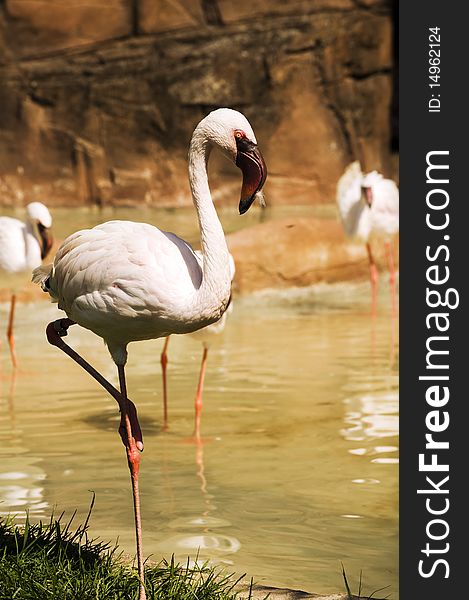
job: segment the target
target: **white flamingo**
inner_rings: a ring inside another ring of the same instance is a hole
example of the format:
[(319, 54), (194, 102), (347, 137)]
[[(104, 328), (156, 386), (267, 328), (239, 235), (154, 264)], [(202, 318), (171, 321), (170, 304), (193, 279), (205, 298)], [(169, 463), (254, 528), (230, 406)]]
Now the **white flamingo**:
[[(192, 333), (188, 334), (201, 341), (203, 348), (202, 360), (199, 374), (197, 390), (195, 398), (195, 413), (194, 438), (197, 443), (201, 441), (200, 431), (201, 415), (203, 404), (203, 391), (208, 351), (210, 343), (214, 336), (222, 332), (225, 326), (228, 314), (232, 311), (233, 304), (231, 301), (229, 306), (220, 319), (216, 322)], [(163, 429), (168, 430), (168, 410), (167, 406), (168, 402), (167, 381), (167, 366), (168, 362), (167, 351), (170, 337), (168, 336), (165, 340), (161, 356), (163, 391), (163, 404), (164, 422)], [(232, 255), (229, 254), (231, 282), (233, 281), (235, 273), (235, 263)], [(194, 252), (202, 262), (202, 254), (198, 251)]]
[[(24, 222), (20, 220), (6, 216), (0, 217), (0, 272), (12, 273), (29, 272), (39, 266), (50, 250), (53, 242), (52, 236), (49, 230), (52, 224), (52, 218), (46, 206), (39, 202), (33, 202), (26, 205), (27, 217)], [(7, 333), (12, 363), (14, 368), (18, 367), (15, 349), (14, 332), (14, 318), (16, 302), (16, 294), (12, 292), (11, 297)]]
[[(53, 265), (36, 269), (32, 278), (48, 292), (69, 318), (50, 323), (47, 328), (48, 341), (63, 350), (94, 377), (119, 403), (121, 414), (120, 434), (125, 445), (132, 483), (140, 589), (139, 600), (145, 599), (143, 556), (138, 478), (140, 458), (139, 451), (144, 449), (135, 407), (126, 394), (125, 369), (128, 342), (193, 332), (219, 320), (229, 304), (231, 289), (228, 249), (222, 227), (213, 204), (208, 183), (207, 164), (212, 147), (217, 147), (243, 171), (243, 181), (238, 211), (242, 214), (247, 211), (261, 190), (266, 178), (266, 168), (253, 131), (247, 119), (239, 112), (226, 108), (213, 111), (198, 124), (191, 138), (188, 161), (190, 187), (200, 226), (202, 265), (188, 243), (172, 233), (165, 232), (147, 224), (124, 221), (111, 221), (74, 234), (67, 238), (58, 250)], [(61, 339), (67, 332), (69, 326), (77, 323), (103, 338), (118, 369), (120, 392), (116, 389)]]
[(355, 161), (348, 166), (338, 183), (336, 200), (346, 235), (351, 238), (359, 239), (366, 244), (369, 261), (372, 292), (372, 311), (375, 315), (376, 305), (377, 279), (378, 275), (371, 248), (371, 239), (378, 238), (384, 241), (389, 266), (393, 313), (396, 311), (395, 288), (395, 272), (391, 242), (392, 236), (399, 232), (399, 191), (394, 181), (384, 178), (377, 170), (363, 175), (359, 162)]

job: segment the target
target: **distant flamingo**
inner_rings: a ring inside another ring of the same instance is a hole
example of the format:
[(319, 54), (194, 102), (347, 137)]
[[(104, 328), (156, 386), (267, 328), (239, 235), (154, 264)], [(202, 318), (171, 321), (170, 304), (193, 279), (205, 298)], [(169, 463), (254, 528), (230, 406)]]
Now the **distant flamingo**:
[(348, 166), (337, 185), (337, 194), (336, 198), (345, 232), (348, 237), (356, 238), (364, 242), (367, 248), (370, 270), (370, 277), (372, 289), (372, 315), (376, 314), (377, 270), (370, 244), (371, 238), (378, 238), (385, 241), (385, 248), (389, 267), (393, 315), (396, 311), (395, 271), (391, 242), (392, 236), (399, 232), (399, 191), (394, 181), (385, 178), (375, 170), (363, 175), (359, 162), (355, 161)]
[[(38, 267), (49, 252), (52, 246), (53, 240), (49, 230), (52, 224), (52, 218), (46, 206), (39, 202), (32, 202), (26, 206), (27, 217), (24, 222), (14, 218), (4, 216), (0, 218), (0, 272), (15, 273), (25, 272), (30, 273), (32, 269)], [(14, 368), (17, 368), (17, 359), (15, 350), (14, 329), (14, 320), (16, 301), (16, 294), (12, 292), (11, 297), (7, 333), (12, 363)]]
[[(200, 122), (194, 131), (189, 148), (189, 183), (200, 227), (202, 264), (188, 243), (172, 233), (165, 232), (147, 224), (124, 221), (111, 221), (76, 233), (67, 238), (58, 250), (53, 265), (36, 269), (32, 279), (58, 301), (58, 306), (67, 313), (69, 319), (60, 319), (48, 325), (47, 336), (50, 343), (59, 347), (85, 369), (118, 401), (121, 412), (120, 434), (126, 448), (132, 483), (140, 589), (139, 598), (145, 600), (142, 536), (138, 479), (140, 456), (143, 444), (135, 406), (127, 397), (125, 370), (128, 342), (159, 338), (175, 333), (187, 333), (203, 328), (220, 319), (229, 304), (231, 292), (229, 254), (223, 230), (213, 204), (208, 183), (207, 164), (212, 147), (217, 147), (243, 171), (243, 181), (238, 212), (245, 213), (261, 191), (267, 175), (264, 161), (258, 148), (254, 133), (247, 119), (239, 112), (226, 108), (213, 111)], [(77, 323), (103, 338), (118, 369), (120, 393), (61, 339), (67, 332), (69, 326)]]
[[(193, 436), (196, 441), (201, 441), (200, 431), (201, 415), (203, 403), (202, 399), (207, 358), (209, 346), (209, 340), (215, 335), (223, 331), (226, 321), (227, 316), (231, 311), (233, 306), (231, 301), (228, 308), (222, 316), (220, 320), (204, 328), (189, 334), (202, 342), (203, 348), (202, 360), (199, 374), (198, 385), (195, 400), (195, 423)], [(165, 340), (161, 356), (163, 389), (164, 419), (164, 429), (168, 430), (168, 412), (167, 403), (168, 398), (167, 385), (167, 366), (168, 362), (167, 351), (169, 340), (169, 335)], [(235, 263), (232, 255), (229, 253), (231, 281), (235, 274)], [(202, 255), (199, 251), (195, 251), (197, 256), (202, 262)]]

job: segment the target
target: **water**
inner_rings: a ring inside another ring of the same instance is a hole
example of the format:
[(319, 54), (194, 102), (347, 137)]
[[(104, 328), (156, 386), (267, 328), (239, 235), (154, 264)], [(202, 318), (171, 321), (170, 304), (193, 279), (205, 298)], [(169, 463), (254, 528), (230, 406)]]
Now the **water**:
[[(71, 233), (80, 229), (91, 227), (108, 220), (117, 219), (139, 221), (153, 224), (166, 231), (172, 231), (192, 244), (197, 245), (199, 238), (199, 232), (196, 214), (192, 206), (173, 208), (156, 208), (144, 206), (137, 208), (122, 208), (104, 207), (103, 209), (83, 207), (73, 209), (61, 207), (51, 209), (53, 220), (53, 232), (56, 238), (62, 239)], [(226, 234), (255, 224), (270, 219), (277, 219), (286, 217), (307, 216), (319, 218), (335, 218), (336, 214), (335, 205), (276, 206), (262, 209), (255, 203), (247, 213), (240, 217), (236, 208), (231, 206), (217, 207), (217, 211)], [(9, 216), (20, 219), (26, 218), (24, 209), (6, 209), (1, 209), (1, 216)]]
[[(162, 399), (159, 357), (163, 340), (131, 344), (127, 371), (129, 394), (138, 406), (145, 444), (141, 468), (141, 485), (145, 555), (158, 560), (162, 555), (208, 559), (240, 574), (246, 572), (259, 583), (300, 588), (323, 593), (343, 590), (339, 561), (343, 562), (351, 583), (355, 585), (362, 569), (364, 592), (391, 585), (383, 594), (397, 599), (397, 551), (398, 429), (396, 326), (391, 319), (386, 287), (381, 291), (379, 317), (373, 322), (369, 315), (369, 288), (366, 284), (341, 285), (236, 298), (224, 331), (213, 340), (209, 350), (202, 423), (203, 445), (190, 444), (193, 422), (193, 403), (202, 349), (200, 341), (188, 336), (172, 336), (169, 346), (169, 388), (170, 432), (161, 433)], [(70, 513), (78, 508), (77, 524), (85, 518), (93, 490), (97, 494), (91, 522), (91, 535), (115, 541), (129, 554), (135, 552), (129, 479), (124, 450), (116, 430), (119, 421), (116, 403), (70, 359), (44, 340), (44, 325), (60, 315), (54, 305), (37, 300), (17, 307), (17, 347), (21, 368), (16, 378), (12, 378), (6, 347), (2, 343), (0, 394), (0, 513), (16, 513), (20, 522), (28, 511), (33, 519), (47, 518), (52, 511)], [(116, 370), (101, 341), (89, 332), (73, 326), (67, 341), (117, 386)], [(7, 306), (0, 305), (0, 322), (4, 324)]]

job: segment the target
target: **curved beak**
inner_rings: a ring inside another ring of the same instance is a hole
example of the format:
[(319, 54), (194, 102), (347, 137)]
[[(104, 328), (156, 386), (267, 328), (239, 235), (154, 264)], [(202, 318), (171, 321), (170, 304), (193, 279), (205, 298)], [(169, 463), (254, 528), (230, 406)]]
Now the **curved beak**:
[(43, 259), (47, 256), (50, 251), (53, 244), (53, 238), (49, 228), (46, 227), (40, 223), (37, 223), (38, 229), (41, 240), (41, 258)]
[(265, 182), (267, 175), (267, 169), (262, 155), (256, 144), (244, 138), (236, 139), (237, 149), (236, 164), (241, 170), (243, 174), (243, 179), (239, 209), (239, 213), (243, 214), (249, 209), (253, 202), (257, 193), (261, 190)]

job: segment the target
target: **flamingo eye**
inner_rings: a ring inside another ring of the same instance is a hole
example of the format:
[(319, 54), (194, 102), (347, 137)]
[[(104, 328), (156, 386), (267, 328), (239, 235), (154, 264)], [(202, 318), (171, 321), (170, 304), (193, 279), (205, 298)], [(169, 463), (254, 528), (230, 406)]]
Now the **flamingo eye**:
[(243, 131), (239, 130), (237, 130), (234, 132), (235, 138), (240, 139), (244, 138), (246, 137)]

